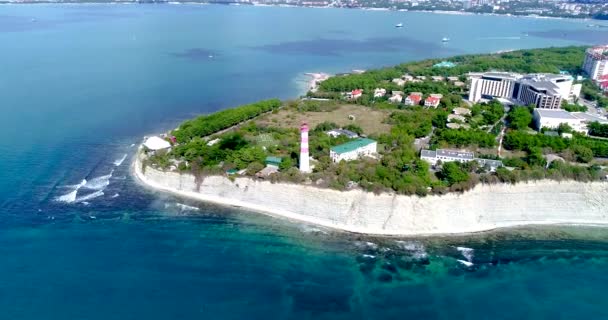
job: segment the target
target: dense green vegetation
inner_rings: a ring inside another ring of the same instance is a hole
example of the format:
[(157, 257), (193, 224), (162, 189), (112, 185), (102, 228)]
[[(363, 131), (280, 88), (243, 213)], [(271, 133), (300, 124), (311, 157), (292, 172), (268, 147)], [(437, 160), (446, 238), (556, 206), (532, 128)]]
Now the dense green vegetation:
[(599, 89), (596, 84), (595, 84), (590, 80), (585, 80), (582, 84), (582, 88), (581, 93), (582, 97), (588, 100), (597, 101), (598, 106), (604, 108), (608, 108), (608, 97), (602, 95)]
[(274, 110), (281, 106), (281, 101), (276, 99), (262, 101), (234, 108), (224, 110), (208, 115), (200, 116), (194, 119), (186, 121), (180, 125), (178, 129), (173, 131), (173, 134), (176, 138), (178, 142), (183, 143), (188, 141), (196, 137), (202, 137), (230, 127), (242, 122), (260, 115), (260, 114)]
[[(413, 91), (432, 92), (442, 93), (440, 85), (450, 88), (445, 84), (434, 83), (437, 88), (421, 88), (416, 86), (428, 86), (434, 84), (430, 81), (423, 85), (419, 83), (407, 84), (405, 88), (397, 86), (389, 81), (400, 77), (404, 74), (409, 74), (419, 76), (455, 76), (460, 77), (470, 72), (484, 72), (490, 70), (496, 70), (526, 73), (558, 73), (562, 71), (567, 71), (573, 74), (580, 74), (584, 55), (585, 47), (566, 47), (542, 49), (522, 50), (498, 54), (480, 55), (468, 55), (458, 56), (448, 59), (458, 65), (451, 68), (432, 67), (433, 65), (441, 61), (441, 59), (431, 59), (418, 62), (406, 63), (393, 67), (369, 71), (364, 73), (333, 77), (321, 83), (319, 92), (343, 92), (358, 89), (364, 89), (364, 92), (373, 93), (374, 88), (383, 87), (390, 91), (403, 89), (407, 92)], [(461, 88), (451, 88), (457, 91)]]
[(582, 105), (570, 104), (564, 101), (564, 103), (562, 103), (562, 108), (567, 111), (570, 112), (585, 112), (589, 109), (586, 106)]
[(476, 146), (483, 148), (489, 148), (496, 145), (496, 136), (481, 130), (470, 130), (460, 129), (456, 130), (446, 129), (436, 130), (436, 131), (432, 139), (432, 145), (439, 147), (449, 147), (451, 146), (460, 148)]
[(593, 122), (588, 125), (590, 135), (608, 138), (608, 124), (601, 124), (597, 122)]

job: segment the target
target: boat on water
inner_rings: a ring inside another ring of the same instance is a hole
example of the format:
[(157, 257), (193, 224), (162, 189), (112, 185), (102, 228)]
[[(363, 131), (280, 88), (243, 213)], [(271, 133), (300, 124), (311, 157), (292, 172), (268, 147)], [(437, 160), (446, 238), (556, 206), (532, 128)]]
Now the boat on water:
[(397, 28), (402, 28), (403, 27), (403, 23), (399, 23), (394, 26)]
[(442, 42), (448, 42), (451, 40), (449, 38), (445, 37), (443, 39), (442, 37)]

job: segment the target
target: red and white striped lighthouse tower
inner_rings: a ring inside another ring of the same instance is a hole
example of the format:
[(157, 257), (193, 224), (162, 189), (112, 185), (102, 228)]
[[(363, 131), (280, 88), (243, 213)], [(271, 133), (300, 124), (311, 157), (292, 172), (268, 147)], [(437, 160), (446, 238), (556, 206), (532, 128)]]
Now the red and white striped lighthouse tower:
[(309, 155), (308, 135), (309, 129), (307, 123), (302, 123), (300, 128), (301, 134), (301, 144), (300, 153), (299, 170), (306, 173), (310, 172)]

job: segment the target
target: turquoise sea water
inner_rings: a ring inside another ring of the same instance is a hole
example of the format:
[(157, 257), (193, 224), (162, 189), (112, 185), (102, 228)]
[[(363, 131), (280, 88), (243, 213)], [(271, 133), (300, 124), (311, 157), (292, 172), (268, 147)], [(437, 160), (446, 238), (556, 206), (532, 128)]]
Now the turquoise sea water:
[[(531, 318), (564, 319), (607, 318), (605, 289), (608, 285), (608, 231), (598, 228), (570, 228), (529, 229), (464, 237), (411, 239), (364, 237), (330, 231), (241, 211), (191, 202), (142, 190), (128, 174), (128, 163), (143, 135), (169, 129), (190, 116), (264, 98), (297, 96), (305, 84), (304, 72), (340, 72), (432, 57), (523, 48), (599, 43), (608, 40), (608, 31), (587, 28), (585, 21), (326, 9), (177, 5), (4, 5), (0, 7), (0, 129), (0, 292), (0, 319), (372, 319), (498, 319)], [(399, 22), (406, 24), (402, 30), (392, 27)], [(441, 37), (453, 39), (442, 45)]]

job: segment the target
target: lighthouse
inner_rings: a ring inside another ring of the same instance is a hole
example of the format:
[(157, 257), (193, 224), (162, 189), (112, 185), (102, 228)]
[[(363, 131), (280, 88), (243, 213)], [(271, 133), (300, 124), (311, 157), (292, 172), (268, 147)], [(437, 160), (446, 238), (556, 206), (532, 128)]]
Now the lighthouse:
[(309, 128), (307, 123), (302, 123), (300, 128), (301, 134), (301, 145), (300, 152), (299, 171), (306, 173), (310, 172), (309, 155), (308, 136)]

